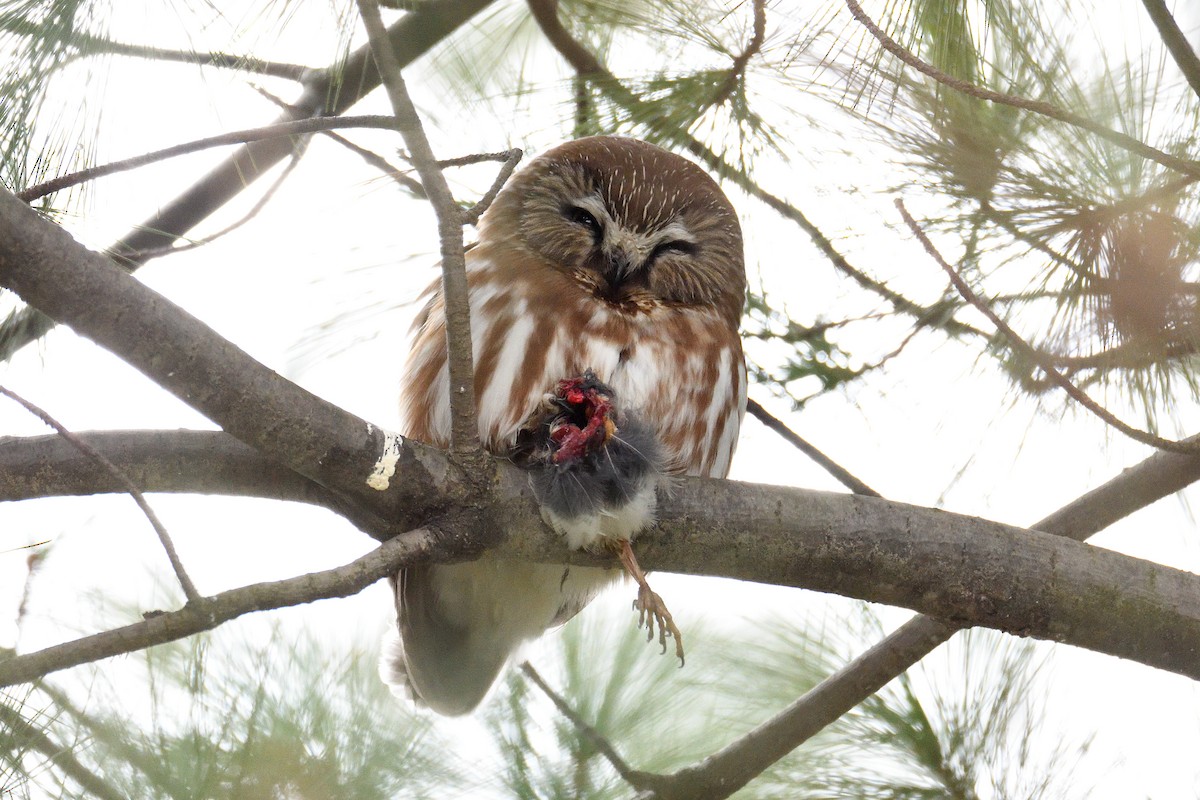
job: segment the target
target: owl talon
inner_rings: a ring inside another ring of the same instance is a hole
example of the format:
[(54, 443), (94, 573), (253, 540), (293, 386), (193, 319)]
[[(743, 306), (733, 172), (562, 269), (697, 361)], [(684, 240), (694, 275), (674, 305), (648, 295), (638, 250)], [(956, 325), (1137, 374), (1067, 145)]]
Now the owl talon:
[(656, 625), (658, 632), (658, 639), (664, 655), (667, 650), (666, 638), (673, 638), (675, 642), (675, 655), (679, 659), (681, 669), (685, 663), (685, 656), (681, 633), (661, 596), (652, 590), (633, 553), (629, 540), (625, 539), (610, 544), (624, 567), (638, 585), (638, 594), (632, 605), (632, 609), (639, 612), (638, 628), (647, 627), (647, 642), (653, 641)]

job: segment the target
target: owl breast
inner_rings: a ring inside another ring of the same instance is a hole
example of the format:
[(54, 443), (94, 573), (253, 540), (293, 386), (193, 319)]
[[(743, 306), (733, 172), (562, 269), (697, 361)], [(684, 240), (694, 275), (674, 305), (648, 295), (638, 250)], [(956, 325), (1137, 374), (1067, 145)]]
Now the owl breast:
[[(601, 301), (568, 275), (545, 267), (529, 256), (523, 261), (481, 246), (470, 253), (468, 268), (478, 421), (481, 438), (489, 452), (504, 454), (513, 444), (522, 425), (559, 381), (591, 369), (614, 390), (621, 410), (635, 414), (657, 433), (664, 452), (666, 470), (678, 474), (724, 477), (728, 472), (745, 403), (746, 373), (739, 337), (713, 308), (662, 304), (634, 307)], [(443, 447), (448, 442), (450, 427), (444, 321), (440, 298), (434, 297), (421, 323), (409, 364), (402, 405), (405, 434)]]

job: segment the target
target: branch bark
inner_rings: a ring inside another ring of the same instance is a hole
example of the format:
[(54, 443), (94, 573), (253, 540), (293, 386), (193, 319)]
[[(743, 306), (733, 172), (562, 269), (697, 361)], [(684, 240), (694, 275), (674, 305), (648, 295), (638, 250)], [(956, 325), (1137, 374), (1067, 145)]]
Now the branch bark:
[[(660, 502), (661, 523), (638, 543), (639, 559), (647, 568), (692, 574), (723, 576), (836, 593), (910, 608), (964, 625), (984, 625), (1017, 634), (1066, 642), (1200, 678), (1200, 577), (1064, 539), (1088, 534), (1200, 477), (1200, 458), (1164, 453), (1125, 474), (1041, 524), (1061, 536), (1023, 530), (983, 520), (871, 498), (706, 479), (686, 479)], [(487, 534), (503, 539), (492, 552), (502, 557), (554, 563), (612, 565), (609, 557), (567, 550), (561, 539), (544, 527), (524, 473), (508, 466), (500, 470), (496, 501), (487, 514), (487, 529), (464, 522), (446, 526), (438, 558), (465, 558), (488, 544)], [(435, 516), (449, 504), (436, 488), (411, 496), (411, 517)], [(393, 482), (435, 486), (420, 459), (400, 463)], [(10, 464), (21, 439), (0, 444), (0, 463)], [(54, 474), (43, 464), (28, 464), (20, 474)], [(101, 435), (89, 434), (88, 438), (100, 448)], [(196, 482), (212, 487), (211, 479), (200, 476)]]
[[(408, 490), (417, 486), (391, 488), (388, 471), (398, 460), (436, 452), (404, 447), (400, 440), (291, 383), (253, 358), (98, 254), (88, 250), (9, 193), (0, 191), (0, 284), (15, 291), (22, 299), (110, 350), (245, 443), (284, 465), (387, 519), (401, 520)], [(425, 473), (445, 481), (445, 459)]]

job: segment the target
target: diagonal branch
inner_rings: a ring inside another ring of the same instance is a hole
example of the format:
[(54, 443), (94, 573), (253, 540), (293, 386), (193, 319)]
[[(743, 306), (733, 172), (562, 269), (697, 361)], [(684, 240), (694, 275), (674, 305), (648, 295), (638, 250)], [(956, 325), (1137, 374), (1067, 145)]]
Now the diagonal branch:
[(139, 488), (118, 467), (85, 441), (76, 436), (47, 412), (4, 386), (0, 386), (0, 394), (10, 398), (57, 432), (61, 437), (108, 473), (134, 501), (147, 518), (159, 539), (184, 593), (188, 603), (199, 601), (200, 595), (186, 571), (168, 532), (146, 500)]
[(228, 621), (251, 612), (282, 608), (329, 598), (354, 595), (378, 580), (394, 573), (401, 565), (415, 563), (434, 551), (437, 541), (429, 530), (419, 529), (393, 538), (358, 559), (340, 567), (282, 580), (249, 585), (204, 598), (177, 611), (149, 614), (140, 622), (0, 661), (0, 687), (34, 680), (52, 672), (179, 639), (212, 629)]
[(395, 120), (437, 218), (442, 260), (442, 292), (444, 301), (449, 380), (449, 401), (451, 413), (451, 450), (457, 455), (471, 458), (473, 468), (483, 466), (475, 408), (473, 353), (463, 237), (464, 216), (454, 199), (424, 131), (419, 115), (410, 97), (397, 59), (381, 18), (377, 0), (356, 0), (370, 43), (371, 51), (378, 67), (395, 115)]
[(1163, 0), (1143, 0), (1143, 4), (1165, 45), (1196, 95), (1200, 98), (1200, 59), (1189, 43)]
[(642, 778), (645, 774), (632, 769), (603, 735), (583, 719), (544, 679), (528, 660), (520, 664), (521, 671), (548, 697), (555, 706), (576, 728), (582, 737), (588, 741), (594, 748), (606, 758), (621, 777), (635, 787), (642, 785)]
[[(128, 798), (125, 794), (87, 767), (74, 755), (73, 748), (54, 741), (50, 736), (0, 699), (0, 725), (12, 732), (18, 741), (39, 752), (64, 775), (76, 783), (89, 795), (100, 800), (122, 800)], [(17, 797), (14, 789), (12, 796)]]
[(785, 440), (805, 454), (855, 494), (878, 497), (883, 496), (839, 465), (825, 454), (793, 431), (756, 401), (748, 400), (747, 411), (764, 425), (778, 434)]
[[(429, 492), (434, 488), (390, 484), (389, 478), (397, 463), (426, 457), (429, 451), (405, 446), (399, 439), (299, 387), (262, 364), (101, 255), (88, 250), (13, 195), (0, 190), (0, 284), (15, 291), (23, 300), (115, 353), (234, 436), (280, 463), (387, 519), (403, 519), (408, 491)], [(429, 474), (434, 481), (450, 480), (437, 468)]]
[(1109, 425), (1138, 442), (1172, 452), (1189, 453), (1197, 452), (1197, 445), (1165, 439), (1134, 427), (1122, 421), (1076, 386), (1056, 369), (1052, 361), (1026, 342), (986, 303), (970, 288), (959, 273), (943, 257), (909, 213), (901, 200), (897, 199), (896, 205), (905, 222), (930, 256), (947, 274), (951, 282), (962, 297), (985, 316), (1000, 331), (1011, 346), (1038, 366), (1051, 381), (1088, 410)]

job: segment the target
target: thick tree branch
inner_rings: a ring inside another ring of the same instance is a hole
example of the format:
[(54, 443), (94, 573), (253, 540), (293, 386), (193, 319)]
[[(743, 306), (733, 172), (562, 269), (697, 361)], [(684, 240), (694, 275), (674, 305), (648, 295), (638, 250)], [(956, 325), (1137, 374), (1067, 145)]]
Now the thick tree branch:
[(434, 551), (437, 541), (431, 531), (420, 529), (390, 539), (368, 554), (344, 566), (278, 581), (259, 583), (224, 592), (188, 605), (177, 611), (155, 613), (136, 623), (0, 661), (0, 686), (7, 686), (36, 679), (52, 672), (179, 639), (215, 628), (223, 623), (248, 613), (297, 605), (321, 599), (353, 595), (380, 579), (394, 573), (403, 564), (416, 563)]
[(451, 413), (451, 450), (455, 455), (469, 459), (468, 473), (478, 473), (486, 463), (481, 450), (475, 411), (473, 351), (463, 235), (464, 216), (454, 199), (424, 131), (419, 115), (410, 97), (396, 56), (382, 21), (377, 0), (356, 0), (370, 41), (370, 46), (394, 112), (396, 122), (437, 218), (442, 260), (442, 285), (449, 380), (449, 401)]
[[(132, 256), (126, 266), (134, 270), (154, 254), (161, 252), (293, 152), (292, 143), (286, 139), (268, 139), (243, 146), (203, 178), (162, 207), (159, 212), (108, 248), (108, 252)], [(304, 93), (291, 110), (283, 115), (277, 122), (289, 122), (310, 117), (339, 116), (380, 84), (379, 73), (365, 45), (350, 54), (345, 60), (306, 76)], [(436, 3), (424, 4), (405, 16), (389, 29), (389, 37), (395, 46), (397, 59), (403, 64), (411, 63), (489, 4), (493, 0), (440, 0)], [(0, 361), (5, 360), (25, 345), (40, 338), (54, 323), (33, 309), (25, 309), (7, 323), (15, 332), (0, 350)]]
[[(278, 375), (100, 255), (83, 248), (62, 229), (46, 221), (10, 193), (0, 191), (0, 284), (17, 292), (27, 302), (112, 351), (241, 440), (288, 467), (387, 519), (400, 520), (409, 489), (423, 491), (414, 484), (391, 487), (390, 473), (397, 461), (437, 452), (405, 447), (401, 440), (332, 405)], [(426, 472), (446, 481), (445, 461)]]
[[(188, 493), (255, 497), (335, 507), (339, 496), (268, 458), (224, 432), (181, 430), (157, 431), (117, 431), (75, 432), (75, 437), (101, 453), (145, 493)], [(0, 437), (0, 502), (53, 497), (92, 495), (124, 491), (121, 485), (109, 472), (96, 470), (93, 462), (57, 435), (30, 437)]]
[[(687, 479), (659, 503), (663, 521), (639, 542), (639, 559), (647, 568), (702, 575), (716, 575), (830, 592), (910, 608), (964, 625), (984, 625), (1013, 633), (1066, 642), (1200, 678), (1200, 577), (1053, 536), (977, 519), (870, 498), (706, 479)], [(486, 533), (507, 538), (492, 551), (500, 557), (591, 565), (612, 565), (606, 556), (567, 551), (561, 539), (544, 528), (525, 475), (513, 467), (501, 469), (497, 498), (484, 527), (466, 521), (450, 526), (441, 558), (468, 557), (484, 545)], [(1162, 453), (1041, 525), (1065, 536), (1085, 535), (1200, 476), (1200, 459)], [(408, 513), (414, 518), (440, 513), (449, 502), (432, 487), (426, 495), (413, 495)], [(402, 462), (392, 481), (435, 487), (420, 459)]]
[[(960, 626), (920, 614), (822, 682), (767, 722), (698, 764), (667, 776), (633, 772), (627, 778), (636, 788), (649, 790), (658, 800), (714, 800), (732, 795), (769, 767), (903, 673), (960, 630)], [(1034, 526), (1042, 531), (1082, 541), (1121, 518), (1200, 479), (1200, 457), (1159, 452), (1059, 510)]]

